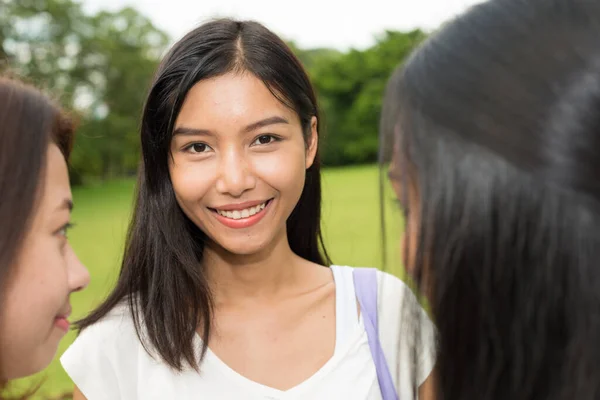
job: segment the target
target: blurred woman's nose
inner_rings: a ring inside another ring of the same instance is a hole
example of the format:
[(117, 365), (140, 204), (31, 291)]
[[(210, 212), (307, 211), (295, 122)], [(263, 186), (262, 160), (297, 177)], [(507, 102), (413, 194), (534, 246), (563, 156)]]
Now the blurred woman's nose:
[(87, 269), (81, 262), (69, 244), (69, 248), (67, 257), (68, 279), (68, 283), (70, 291), (73, 292), (82, 290), (87, 287), (90, 281), (90, 275)]

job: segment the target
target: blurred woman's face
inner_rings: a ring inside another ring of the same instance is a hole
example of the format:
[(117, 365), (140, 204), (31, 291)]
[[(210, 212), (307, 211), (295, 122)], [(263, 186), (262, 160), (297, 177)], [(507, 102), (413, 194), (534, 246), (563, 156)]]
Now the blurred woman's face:
[(431, 299), (434, 294), (434, 286), (433, 271), (428, 267), (429, 259), (426, 252), (422, 255), (423, 259), (419, 261), (419, 265), (417, 265), (417, 251), (419, 244), (419, 237), (423, 216), (421, 210), (421, 200), (417, 182), (413, 175), (413, 172), (404, 170), (406, 163), (401, 162), (401, 156), (399, 151), (395, 151), (388, 171), (388, 175), (396, 197), (405, 214), (404, 228), (400, 240), (400, 255), (405, 269), (409, 276), (415, 278), (422, 294), (423, 294)]
[(67, 230), (69, 226), (72, 206), (72, 199), (66, 162), (60, 150), (55, 144), (51, 144), (47, 151), (46, 164), (41, 177), (34, 214), (31, 219), (30, 227), (24, 239), (15, 264), (11, 268), (3, 295), (4, 308), (0, 320), (0, 366), (2, 373), (2, 379), (8, 380), (33, 374), (45, 368), (51, 361), (56, 353), (59, 342), (69, 329), (68, 319), (71, 309), (69, 302), (69, 294), (87, 286), (89, 279), (88, 272), (75, 255), (67, 239)]
[(396, 197), (406, 216), (400, 240), (400, 251), (401, 259), (407, 272), (411, 275), (414, 273), (415, 264), (414, 266), (419, 226), (419, 201), (416, 187), (408, 176), (407, 171), (403, 171), (400, 166), (402, 164), (399, 159), (399, 151), (396, 150), (394, 154), (388, 171), (388, 175)]

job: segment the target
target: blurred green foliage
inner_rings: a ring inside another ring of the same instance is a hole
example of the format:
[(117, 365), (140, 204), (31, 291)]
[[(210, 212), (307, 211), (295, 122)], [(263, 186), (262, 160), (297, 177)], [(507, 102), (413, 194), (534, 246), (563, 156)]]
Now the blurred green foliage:
[[(103, 11), (93, 15), (84, 13), (80, 3), (70, 0), (0, 0), (0, 72), (8, 70), (57, 96), (61, 103), (76, 114), (80, 123), (72, 161), (73, 184), (100, 180), (104, 181), (135, 174), (139, 158), (138, 126), (145, 95), (158, 63), (171, 41), (167, 34), (156, 28), (150, 20), (130, 7), (114, 12)], [(384, 86), (392, 71), (426, 35), (417, 29), (408, 33), (387, 31), (378, 37), (375, 44), (368, 49), (343, 52), (333, 49), (301, 49), (293, 43), (289, 43), (306, 67), (317, 91), (322, 112), (323, 160), (326, 166), (370, 163), (376, 160), (378, 145), (378, 123)]]

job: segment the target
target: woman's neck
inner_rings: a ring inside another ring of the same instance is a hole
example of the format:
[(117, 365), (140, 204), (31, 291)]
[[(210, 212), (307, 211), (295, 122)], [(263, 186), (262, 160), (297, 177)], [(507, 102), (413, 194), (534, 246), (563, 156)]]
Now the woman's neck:
[(293, 253), (289, 245), (286, 234), (281, 236), (273, 245), (263, 249), (258, 253), (246, 255), (233, 254), (218, 246), (209, 244), (205, 248), (203, 259), (203, 265), (208, 276), (216, 305), (227, 303), (236, 303), (243, 300), (270, 301), (275, 300), (295, 286), (301, 283), (304, 268), (308, 262)]

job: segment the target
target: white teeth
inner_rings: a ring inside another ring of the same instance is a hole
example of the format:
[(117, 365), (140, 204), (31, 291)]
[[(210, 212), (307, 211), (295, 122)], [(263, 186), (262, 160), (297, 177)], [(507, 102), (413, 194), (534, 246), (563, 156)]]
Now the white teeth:
[(237, 220), (250, 217), (256, 214), (265, 208), (266, 202), (259, 205), (245, 209), (241, 210), (227, 211), (220, 210), (216, 210), (218, 214), (227, 218)]

